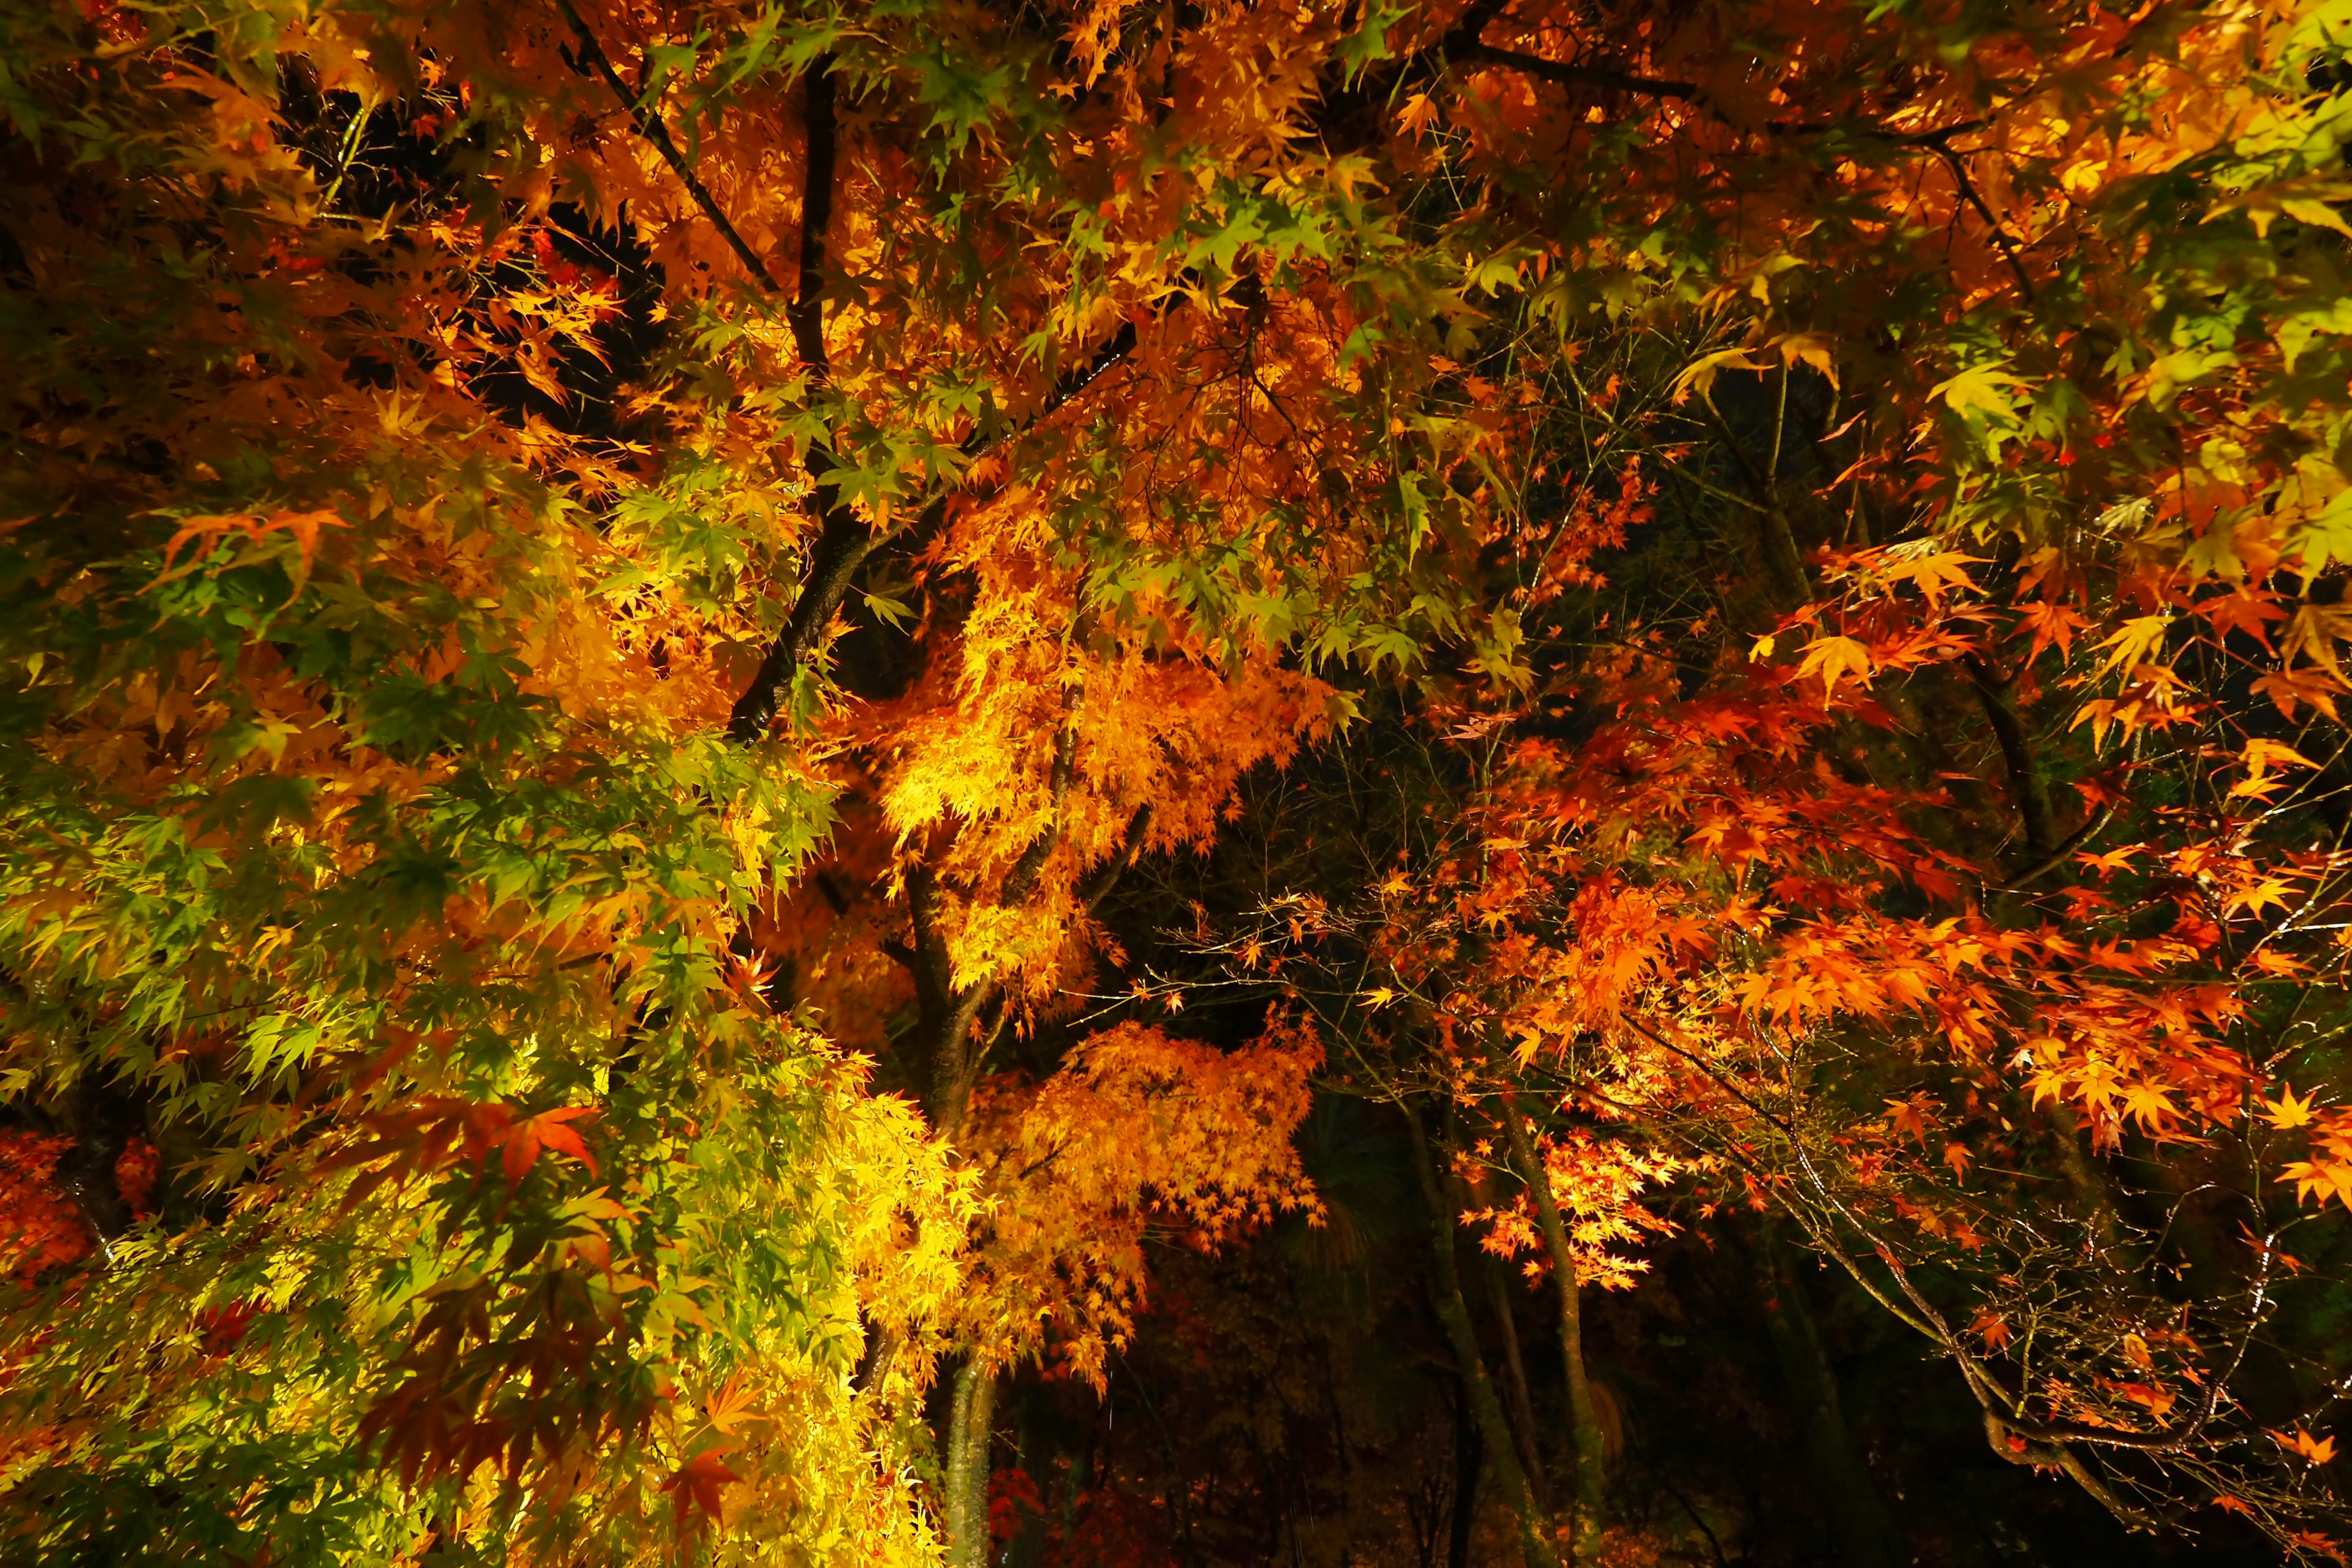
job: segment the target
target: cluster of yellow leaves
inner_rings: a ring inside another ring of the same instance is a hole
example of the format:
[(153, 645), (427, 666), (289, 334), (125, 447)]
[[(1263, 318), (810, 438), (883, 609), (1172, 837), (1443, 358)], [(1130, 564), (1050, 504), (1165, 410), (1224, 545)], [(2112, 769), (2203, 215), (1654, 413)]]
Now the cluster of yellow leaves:
[[(1552, 1192), (1568, 1222), (1577, 1282), (1612, 1290), (1632, 1289), (1650, 1266), (1646, 1260), (1627, 1250), (1680, 1228), (1641, 1201), (1643, 1192), (1663, 1186), (1697, 1167), (1692, 1159), (1640, 1148), (1579, 1130), (1544, 1142), (1540, 1150)], [(1539, 1279), (1549, 1267), (1532, 1200), (1523, 1189), (1514, 1194), (1511, 1205), (1465, 1214), (1465, 1222), (1487, 1226), (1483, 1246), (1501, 1258), (1526, 1258), (1525, 1269), (1530, 1279)]]

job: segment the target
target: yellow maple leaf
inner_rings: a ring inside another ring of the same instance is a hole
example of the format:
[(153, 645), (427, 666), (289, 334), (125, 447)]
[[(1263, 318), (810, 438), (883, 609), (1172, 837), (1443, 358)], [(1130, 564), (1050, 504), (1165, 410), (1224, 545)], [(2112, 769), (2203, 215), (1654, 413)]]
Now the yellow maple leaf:
[(1807, 648), (1798, 672), (1799, 679), (1818, 675), (1823, 682), (1825, 697), (1833, 694), (1840, 680), (1850, 677), (1864, 687), (1874, 666), (1868, 649), (1859, 640), (1843, 636), (1818, 637)]
[(2310, 1124), (2314, 1120), (2314, 1102), (2316, 1093), (2298, 1099), (2290, 1086), (2282, 1085), (2279, 1099), (2263, 1100), (2266, 1120), (2273, 1128), (2282, 1131), (2292, 1131)]
[(2127, 668), (2149, 661), (2149, 657), (2162, 645), (2169, 618), (2166, 614), (2158, 614), (2127, 619), (2118, 630), (2097, 645), (2101, 649), (2114, 649), (2101, 663), (2098, 673), (2104, 675), (2118, 668)]

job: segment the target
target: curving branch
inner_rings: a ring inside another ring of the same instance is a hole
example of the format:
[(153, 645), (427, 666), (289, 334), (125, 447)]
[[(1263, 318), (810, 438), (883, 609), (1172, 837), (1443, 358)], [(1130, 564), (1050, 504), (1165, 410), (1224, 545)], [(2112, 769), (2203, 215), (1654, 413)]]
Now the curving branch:
[[(730, 714), (726, 734), (739, 744), (756, 741), (772, 722), (786, 689), (846, 594), (857, 571), (877, 549), (905, 534), (929, 534), (944, 521), (953, 485), (942, 486), (900, 514), (907, 521), (869, 532), (838, 500), (824, 509), (815, 549), (793, 610)], [(806, 74), (807, 152), (798, 275), (784, 313), (800, 357), (819, 381), (829, 375), (829, 358), (824, 340), (823, 293), (827, 237), (837, 183), (838, 130), (831, 54), (813, 61)], [(624, 106), (637, 134), (653, 146), (763, 292), (778, 296), (783, 289), (703, 183), (653, 106), (630, 90), (572, 0), (553, 0), (575, 37), (577, 60), (599, 78)], [(971, 461), (1049, 417), (1133, 353), (1139, 334), (1131, 319), (1084, 363), (1057, 381), (1038, 410), (1016, 430), (968, 439), (959, 449)], [(831, 478), (839, 464), (830, 449), (813, 444), (804, 461), (814, 496), (839, 489)]]
[(2001, 672), (1979, 655), (1969, 653), (1963, 661), (2002, 755), (2009, 776), (2011, 795), (2020, 816), (2027, 849), (2037, 860), (2051, 856), (2054, 840), (2053, 810), (2047, 785), (2036, 764), (2032, 740), (2012, 698), (2016, 676)]

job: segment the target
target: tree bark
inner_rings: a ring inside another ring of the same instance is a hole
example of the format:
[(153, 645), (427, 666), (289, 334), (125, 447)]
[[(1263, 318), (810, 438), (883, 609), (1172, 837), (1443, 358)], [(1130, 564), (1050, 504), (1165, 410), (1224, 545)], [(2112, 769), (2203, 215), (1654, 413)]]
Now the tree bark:
[(1605, 1522), (1605, 1481), (1602, 1434), (1583, 1352), (1580, 1300), (1570, 1232), (1514, 1093), (1507, 1089), (1500, 1097), (1501, 1116), (1512, 1161), (1533, 1198), (1559, 1289), (1559, 1328), (1570, 1426), (1568, 1502), (1573, 1510), (1573, 1550), (1580, 1555), (1595, 1545)]
[(1909, 1557), (1844, 1416), (1837, 1380), (1801, 1286), (1779, 1243), (1769, 1233), (1759, 1237), (1755, 1250), (1756, 1276), (1762, 1290), (1768, 1331), (1803, 1432), (1810, 1468), (1827, 1514), (1841, 1568), (1901, 1568)]
[(1401, 1104), (1409, 1128), (1415, 1173), (1424, 1198), (1432, 1243), (1437, 1310), (1455, 1359), (1489, 1468), (1517, 1521), (1528, 1568), (1559, 1568), (1552, 1521), (1538, 1506), (1517, 1458), (1500, 1399), (1486, 1371), (1463, 1292), (1455, 1253), (1454, 1214), (1440, 1188), (1427, 1137), (1412, 1107)]
[(1469, 1568), (1472, 1538), (1475, 1519), (1476, 1495), (1482, 1469), (1483, 1452), (1478, 1426), (1471, 1413), (1466, 1380), (1456, 1386), (1454, 1480), (1448, 1523), (1448, 1568)]
[(1520, 1461), (1538, 1505), (1548, 1513), (1556, 1512), (1538, 1439), (1538, 1431), (1507, 1279), (1501, 1267), (1489, 1256), (1480, 1262), (1499, 1330), (1504, 1361), (1504, 1386), (1509, 1399), (1509, 1411)]
[(989, 1557), (990, 1528), (988, 1494), (995, 1385), (995, 1375), (976, 1356), (967, 1361), (956, 1375), (949, 1428), (944, 1480), (944, 1529), (947, 1568), (985, 1568)]

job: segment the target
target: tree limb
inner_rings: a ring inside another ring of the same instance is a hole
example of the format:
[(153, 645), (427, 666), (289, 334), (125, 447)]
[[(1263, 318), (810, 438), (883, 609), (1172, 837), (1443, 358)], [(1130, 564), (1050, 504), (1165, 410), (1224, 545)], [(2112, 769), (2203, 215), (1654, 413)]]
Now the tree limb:
[(2001, 675), (1981, 658), (1971, 653), (1964, 662), (2001, 752), (2009, 775), (2012, 798), (2019, 812), (2029, 852), (2039, 858), (2052, 854), (2053, 814), (2046, 783), (2035, 768), (2031, 740), (2011, 695), (2015, 677)]
[(1447, 37), (1439, 47), (1448, 60), (1510, 68), (1561, 85), (1591, 87), (1645, 96), (1699, 102), (1704, 96), (1696, 83), (1651, 78), (1612, 68), (1558, 61), (1488, 45), (1457, 32)]
[[(739, 744), (756, 741), (772, 721), (785, 690), (846, 593), (859, 567), (874, 552), (901, 535), (925, 536), (945, 522), (949, 498), (958, 487), (952, 483), (936, 489), (920, 506), (898, 514), (911, 520), (868, 533), (845, 508), (828, 511), (807, 576), (785, 626), (769, 647), (757, 672), (735, 705), (726, 731)], [(1037, 412), (1014, 431), (966, 440), (959, 448), (967, 459), (975, 459), (1050, 417), (1133, 353), (1138, 342), (1138, 327), (1130, 319), (1083, 366), (1059, 379)]]
[(1024, 903), (1038, 883), (1045, 863), (1060, 837), (1064, 805), (1074, 779), (1077, 733), (1066, 717), (1075, 705), (1075, 688), (1066, 692), (1064, 707), (1066, 721), (1056, 736), (1055, 757), (1050, 775), (1051, 806), (1047, 825), (1027, 847), (1006, 878), (999, 895), (1003, 904)]
[(578, 42), (580, 60), (596, 73), (624, 106), (639, 135), (654, 147), (737, 256), (754, 282), (766, 293), (779, 292), (776, 281), (734, 226), (714, 196), (701, 182), (654, 108), (630, 90), (571, 0), (554, 0)]

